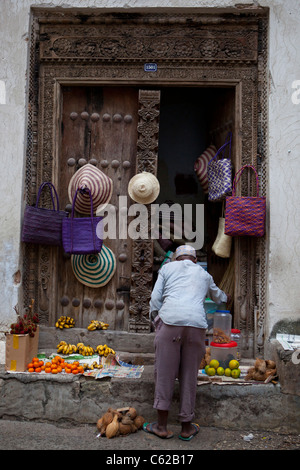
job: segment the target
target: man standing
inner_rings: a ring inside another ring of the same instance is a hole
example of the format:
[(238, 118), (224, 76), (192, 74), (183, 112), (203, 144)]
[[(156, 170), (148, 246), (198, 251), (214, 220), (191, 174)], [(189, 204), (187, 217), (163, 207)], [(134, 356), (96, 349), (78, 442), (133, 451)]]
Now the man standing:
[(175, 381), (178, 377), (180, 390), (180, 401), (179, 420), (181, 424), (181, 431), (179, 438), (183, 440), (189, 440), (199, 432), (199, 425), (193, 423), (196, 394), (198, 369), (205, 352), (205, 336), (207, 325), (204, 302), (208, 295), (215, 303), (220, 304), (229, 300), (226, 294), (217, 287), (211, 275), (204, 270), (197, 262), (195, 249), (188, 245), (184, 245), (177, 248), (174, 261), (163, 266), (160, 271), (151, 296), (150, 307), (150, 312), (159, 312), (154, 321), (156, 333), (155, 338), (155, 388), (154, 407), (157, 411), (157, 422), (144, 424), (143, 430), (163, 438), (171, 438), (174, 434), (167, 430), (168, 415), (173, 395)]

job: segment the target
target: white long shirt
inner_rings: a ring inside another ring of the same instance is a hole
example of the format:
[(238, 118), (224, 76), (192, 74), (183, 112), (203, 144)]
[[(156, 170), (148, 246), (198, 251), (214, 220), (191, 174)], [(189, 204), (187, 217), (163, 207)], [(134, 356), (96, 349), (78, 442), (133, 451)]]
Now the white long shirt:
[(160, 271), (151, 296), (150, 305), (150, 312), (157, 311), (163, 322), (170, 325), (183, 326), (189, 326), (201, 328), (207, 328), (206, 316), (204, 306), (204, 302), (207, 296), (217, 304), (227, 301), (227, 295), (217, 287), (211, 275), (207, 272), (198, 264), (193, 263), (190, 259), (171, 262), (163, 266)]

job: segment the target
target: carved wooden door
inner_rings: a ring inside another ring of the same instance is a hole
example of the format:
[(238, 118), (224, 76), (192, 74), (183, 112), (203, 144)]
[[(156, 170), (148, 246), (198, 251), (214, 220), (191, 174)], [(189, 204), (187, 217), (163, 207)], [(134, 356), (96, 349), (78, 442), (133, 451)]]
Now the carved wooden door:
[(138, 119), (138, 89), (130, 87), (64, 86), (61, 95), (61, 143), (57, 160), (58, 164), (58, 188), (62, 208), (71, 209), (71, 203), (68, 196), (68, 185), (75, 172), (87, 163), (94, 165), (113, 180), (113, 192), (110, 203), (115, 209), (116, 219), (116, 238), (104, 239), (104, 245), (111, 249), (115, 257), (116, 269), (110, 281), (103, 287), (95, 288), (84, 285), (75, 277), (69, 256), (61, 249), (53, 272), (57, 274), (57, 305), (53, 312), (58, 316), (68, 314), (74, 318), (78, 327), (86, 327), (93, 318), (109, 323), (111, 329), (127, 330), (128, 324), (131, 271), (132, 244), (130, 239), (119, 239), (118, 226), (119, 196), (128, 196), (127, 188), (129, 180), (136, 172), (137, 127)]

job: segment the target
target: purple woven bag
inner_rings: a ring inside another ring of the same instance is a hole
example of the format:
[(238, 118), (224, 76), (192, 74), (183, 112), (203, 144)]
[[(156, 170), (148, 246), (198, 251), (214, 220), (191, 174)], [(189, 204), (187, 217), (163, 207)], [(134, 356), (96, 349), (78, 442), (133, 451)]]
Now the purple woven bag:
[[(53, 184), (49, 182), (45, 182), (40, 185), (35, 206), (26, 206), (24, 213), (24, 218), (23, 222), (21, 240), (26, 243), (41, 244), (59, 246), (62, 244), (62, 220), (68, 217), (68, 213), (64, 211), (59, 211), (59, 202), (56, 190)], [(52, 210), (38, 207), (39, 202), (42, 191), (47, 186), (50, 190), (53, 208)], [(54, 194), (56, 199), (56, 206), (55, 208)]]
[[(81, 190), (83, 189), (78, 188), (74, 196), (73, 200), (71, 217), (63, 221), (62, 230), (63, 247), (65, 252), (71, 254), (89, 254), (101, 252), (103, 240), (99, 236), (102, 232), (102, 226), (97, 228), (98, 224), (102, 221), (103, 217), (94, 217), (93, 212), (93, 202), (90, 190), (88, 189)], [(89, 192), (91, 204), (91, 217), (84, 217), (74, 218), (74, 211), (76, 198), (79, 191)]]
[[(266, 204), (266, 197), (259, 197), (259, 187), (258, 176), (255, 167), (249, 164), (243, 166), (236, 174), (233, 181), (232, 195), (226, 197), (225, 220), (225, 234), (232, 236), (243, 236), (262, 237), (265, 232)], [(256, 197), (236, 197), (236, 186), (245, 168), (250, 168), (255, 172), (256, 180)]]

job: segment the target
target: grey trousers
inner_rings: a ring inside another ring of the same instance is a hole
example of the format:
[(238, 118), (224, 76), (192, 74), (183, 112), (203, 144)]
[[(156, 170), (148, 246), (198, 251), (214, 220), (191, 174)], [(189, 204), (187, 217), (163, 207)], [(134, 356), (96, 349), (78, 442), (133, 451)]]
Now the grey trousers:
[(180, 401), (180, 406), (178, 418), (182, 422), (190, 422), (194, 417), (197, 383), (197, 377), (200, 363), (205, 353), (205, 329), (185, 326), (175, 326), (164, 324), (158, 316), (155, 320), (155, 385), (154, 408), (160, 410), (169, 410), (172, 401), (176, 377), (179, 381)]

